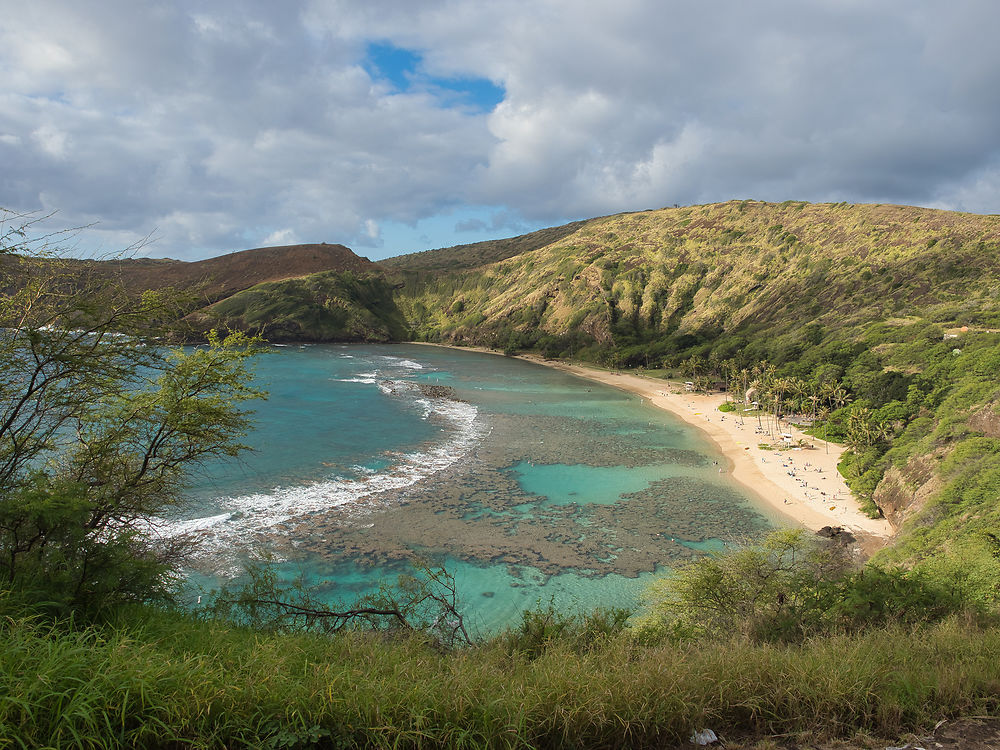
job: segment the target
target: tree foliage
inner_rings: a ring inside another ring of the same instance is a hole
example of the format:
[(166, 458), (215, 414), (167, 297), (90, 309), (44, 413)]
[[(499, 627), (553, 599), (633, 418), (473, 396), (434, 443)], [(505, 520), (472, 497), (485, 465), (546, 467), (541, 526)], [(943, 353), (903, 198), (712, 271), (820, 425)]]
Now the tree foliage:
[[(892, 622), (908, 625), (936, 621), (958, 612), (982, 613), (995, 606), (995, 600), (970, 596), (973, 585), (959, 582), (954, 572), (959, 566), (908, 569), (870, 564), (857, 568), (840, 545), (824, 542), (800, 529), (776, 531), (757, 544), (739, 546), (720, 554), (702, 557), (655, 581), (647, 593), (647, 612), (638, 624), (640, 636), (649, 637), (666, 633), (675, 637), (738, 637), (753, 641), (798, 641), (812, 635), (860, 631)], [(979, 565), (995, 570), (995, 564), (987, 560)]]
[(185, 547), (184, 541), (158, 541), (152, 518), (180, 502), (186, 478), (193, 468), (214, 457), (235, 455), (245, 447), (238, 441), (250, 425), (245, 402), (263, 395), (252, 386), (245, 360), (255, 352), (256, 341), (239, 334), (222, 337), (212, 333), (208, 346), (192, 350), (166, 347), (160, 322), (172, 317), (169, 295), (130, 296), (114, 284), (64, 274), (58, 256), (13, 254), (32, 225), (28, 221), (0, 237), (6, 255), (0, 274), (0, 440), (0, 586), (58, 610), (90, 614), (120, 601), (156, 599), (168, 595), (171, 566)]

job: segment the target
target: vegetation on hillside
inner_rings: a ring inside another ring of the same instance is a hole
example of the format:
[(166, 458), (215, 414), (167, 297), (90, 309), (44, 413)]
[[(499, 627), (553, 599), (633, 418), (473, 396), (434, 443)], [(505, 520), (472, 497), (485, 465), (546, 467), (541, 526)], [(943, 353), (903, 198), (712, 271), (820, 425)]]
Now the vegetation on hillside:
[[(896, 544), (862, 566), (837, 545), (793, 530), (691, 562), (651, 585), (643, 612), (565, 613), (541, 606), (508, 631), (475, 639), (463, 627), (459, 594), (447, 572), (424, 571), (351, 608), (332, 611), (280, 587), (265, 568), (245, 588), (218, 592), (213, 607), (191, 614), (170, 607), (182, 547), (157, 545), (143, 520), (176, 502), (188, 472), (207, 456), (238, 453), (249, 415), (241, 405), (255, 396), (245, 365), (255, 342), (239, 335), (184, 351), (166, 350), (158, 337), (179, 309), (161, 294), (129, 295), (113, 285), (83, 283), (73, 264), (27, 262), (22, 253), (0, 252), (0, 720), (0, 747), (663, 747), (710, 727), (727, 739), (807, 732), (834, 737), (895, 737), (951, 716), (1000, 713), (1000, 401), (997, 299), (995, 219), (890, 207), (736, 204), (594, 219), (552, 243), (469, 271), (411, 274), (394, 299), (384, 278), (341, 270), (253, 287), (214, 306), (216, 321), (294, 336), (335, 335), (354, 325), (367, 337), (405, 335), (401, 306), (423, 337), (584, 356), (607, 364), (667, 367), (705, 386), (720, 382), (774, 423), (792, 416), (851, 446), (842, 468), (852, 485), (904, 528)], [(3, 251), (22, 251), (22, 228), (0, 237)], [(854, 299), (843, 307), (829, 288)]]
[[(770, 407), (799, 413), (816, 431), (851, 447), (841, 467), (855, 495), (904, 529), (889, 557), (915, 559), (967, 536), (979, 538), (1000, 528), (1000, 478), (989, 468), (1000, 447), (1000, 389), (995, 378), (1000, 351), (1000, 218), (898, 206), (737, 201), (597, 218), (550, 245), (471, 270), (438, 273), (432, 278), (410, 279), (397, 297), (418, 339), (490, 346), (507, 351), (533, 349), (551, 357), (571, 356), (609, 366), (659, 368), (710, 381), (741, 382), (740, 373), (754, 373), (741, 390), (769, 396)], [(837, 387), (843, 394), (841, 401), (821, 403)], [(403, 256), (393, 266), (404, 271), (411, 256)]]
[(384, 342), (405, 340), (409, 335), (405, 320), (394, 302), (392, 289), (381, 275), (329, 271), (295, 279), (260, 284), (235, 294), (203, 310), (191, 318), (192, 323), (204, 327), (251, 331), (270, 341), (355, 341)]
[(266, 335), (271, 341), (399, 341), (409, 336), (404, 319), (392, 300), (393, 290), (381, 268), (341, 246), (322, 243), (251, 249), (193, 262), (171, 260), (121, 257), (102, 260), (73, 260), (29, 253), (17, 256), (17, 247), (0, 259), (5, 266), (59, 277), (66, 288), (82, 294), (100, 289), (137, 300), (154, 291), (171, 304), (162, 308), (162, 323), (171, 323), (171, 332), (178, 340), (204, 341), (208, 330), (218, 327)]
[[(545, 340), (581, 333), (596, 345), (618, 349), (623, 366), (682, 352), (720, 355), (750, 346), (753, 356), (779, 363), (796, 358), (814, 337), (883, 320), (919, 315), (939, 324), (1000, 327), (1000, 304), (989, 294), (997, 275), (1000, 219), (907, 207), (759, 203), (738, 201), (722, 204), (636, 213), (591, 220), (556, 243), (467, 272), (463, 267), (407, 287), (399, 297), (419, 335), (443, 340), (489, 342), (502, 349), (511, 336), (557, 352), (558, 343)], [(394, 259), (396, 270), (427, 263), (432, 252)], [(810, 322), (822, 327), (802, 331)]]

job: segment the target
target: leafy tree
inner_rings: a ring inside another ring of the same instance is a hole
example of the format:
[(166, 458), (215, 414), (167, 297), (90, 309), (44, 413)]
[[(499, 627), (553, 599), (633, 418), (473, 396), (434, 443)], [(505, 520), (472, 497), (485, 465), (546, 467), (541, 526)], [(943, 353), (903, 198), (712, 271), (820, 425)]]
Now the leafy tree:
[(683, 566), (672, 575), (656, 580), (646, 595), (651, 608), (643, 626), (667, 625), (679, 634), (737, 634), (751, 638), (788, 637), (812, 626), (805, 614), (817, 612), (816, 600), (821, 594), (815, 582), (842, 574), (848, 564), (840, 549), (819, 544), (800, 530), (785, 530), (768, 535), (761, 544), (742, 546), (718, 555), (705, 556)]
[(814, 634), (852, 632), (893, 621), (909, 625), (936, 621), (962, 611), (971, 616), (984, 614), (996, 603), (995, 560), (979, 552), (974, 576), (967, 573), (969, 556), (915, 569), (884, 567), (871, 563), (859, 568), (853, 566), (847, 550), (839, 544), (824, 542), (800, 529), (776, 531), (756, 544), (736, 547), (719, 554), (703, 557), (681, 566), (670, 575), (654, 580), (647, 592), (647, 611), (638, 624), (638, 637), (648, 639), (665, 634), (675, 637), (738, 637), (756, 641), (797, 641)]
[(57, 256), (46, 254), (24, 255), (28, 221), (0, 236), (0, 402), (0, 586), (59, 612), (70, 610), (89, 616), (118, 603), (168, 597), (171, 571), (188, 544), (158, 540), (153, 518), (181, 501), (186, 479), (192, 469), (211, 458), (236, 455), (245, 447), (238, 442), (251, 423), (242, 403), (264, 395), (252, 387), (246, 361), (256, 350), (256, 341), (237, 333), (224, 338), (211, 334), (208, 346), (192, 350), (166, 347), (160, 321), (170, 319), (174, 310), (167, 296), (129, 294), (107, 279), (65, 273)]
[(861, 452), (868, 448), (875, 447), (883, 448), (892, 435), (891, 426), (876, 418), (875, 414), (868, 408), (861, 407), (853, 410), (849, 415), (847, 442), (848, 446), (856, 452)]

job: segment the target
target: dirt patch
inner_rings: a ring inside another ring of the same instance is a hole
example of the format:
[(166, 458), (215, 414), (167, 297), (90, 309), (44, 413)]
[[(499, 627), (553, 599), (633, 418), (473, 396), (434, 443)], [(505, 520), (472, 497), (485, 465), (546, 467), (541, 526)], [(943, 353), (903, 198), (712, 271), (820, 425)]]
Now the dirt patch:
[(984, 436), (992, 438), (1000, 438), (1000, 412), (998, 412), (998, 402), (993, 402), (986, 405), (980, 410), (971, 416), (968, 424), (971, 429), (977, 431), (982, 432)]
[[(973, 717), (951, 721), (942, 721), (930, 732), (904, 735), (896, 738), (880, 738), (861, 736), (848, 740), (831, 739), (808, 735), (743, 738), (728, 738), (721, 734), (719, 741), (707, 747), (735, 750), (992, 750), (1000, 750), (1000, 718), (990, 717)], [(676, 750), (696, 748), (691, 742), (675, 746)]]

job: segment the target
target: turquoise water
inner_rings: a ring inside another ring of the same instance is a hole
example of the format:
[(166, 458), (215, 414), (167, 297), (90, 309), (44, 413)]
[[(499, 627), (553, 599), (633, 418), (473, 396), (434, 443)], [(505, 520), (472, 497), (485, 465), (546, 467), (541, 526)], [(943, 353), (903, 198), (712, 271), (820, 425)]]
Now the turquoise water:
[(723, 545), (729, 539), (758, 533), (771, 525), (724, 471), (726, 462), (698, 432), (631, 395), (531, 363), (498, 356), (414, 345), (384, 346), (279, 346), (256, 362), (256, 379), (271, 397), (257, 406), (256, 429), (247, 439), (255, 450), (238, 461), (210, 465), (191, 488), (189, 512), (167, 523), (168, 533), (190, 532), (203, 543), (192, 580), (211, 582), (238, 575), (246, 560), (267, 553), (278, 557), (285, 577), (300, 576), (328, 601), (345, 601), (372, 590), (380, 579), (404, 572), (416, 557), (442, 563), (455, 575), (464, 614), (483, 631), (518, 622), (522, 609), (553, 603), (563, 611), (609, 606), (634, 607), (650, 577), (670, 566)]

